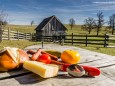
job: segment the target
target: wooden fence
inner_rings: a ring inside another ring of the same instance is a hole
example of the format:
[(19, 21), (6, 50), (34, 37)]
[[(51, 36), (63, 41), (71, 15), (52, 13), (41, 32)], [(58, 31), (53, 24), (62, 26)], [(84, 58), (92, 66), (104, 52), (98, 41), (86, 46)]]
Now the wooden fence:
[(115, 35), (111, 35), (107, 34), (109, 37), (108, 45), (109, 44), (107, 47), (115, 47)]
[(94, 45), (101, 45), (105, 47), (107, 47), (108, 46), (109, 36), (105, 34), (106, 35), (98, 35), (100, 36), (92, 35), (86, 35), (88, 34), (84, 35), (76, 35), (72, 33), (71, 35), (67, 35), (53, 36), (43, 36), (38, 39), (38, 40), (41, 39), (39, 40), (44, 41), (49, 42), (47, 41), (54, 42), (58, 42), (63, 45), (64, 44), (68, 43), (73, 45), (76, 44), (85, 44), (87, 47), (89, 44)]
[(91, 45), (101, 45), (105, 47), (115, 47), (115, 35), (110, 35), (108, 34), (96, 36), (97, 35), (86, 35), (88, 34), (84, 35), (80, 35), (74, 34), (73, 33), (69, 35), (65, 35), (53, 36), (38, 36), (34, 33), (21, 33), (18, 31), (12, 31), (9, 29), (5, 30), (4, 29), (2, 36), (2, 40), (32, 40), (36, 41), (37, 39), (37, 41), (48, 42), (58, 42), (63, 45), (64, 44), (68, 44), (68, 43), (73, 45), (76, 44), (85, 44), (86, 46)]
[(3, 31), (2, 36), (2, 40), (31, 40), (32, 38), (32, 34), (30, 33), (22, 33), (18, 31), (12, 31), (9, 29), (7, 29)]
[(66, 37), (64, 41), (64, 43), (71, 43), (72, 45), (75, 44), (85, 44), (87, 47), (89, 44), (96, 45), (104, 45), (102, 46), (107, 47), (108, 45), (109, 38), (108, 40), (109, 36), (105, 34), (106, 35), (98, 35), (100, 36), (92, 35), (86, 35), (88, 34), (84, 35), (74, 35), (73, 33), (70, 35), (66, 35)]

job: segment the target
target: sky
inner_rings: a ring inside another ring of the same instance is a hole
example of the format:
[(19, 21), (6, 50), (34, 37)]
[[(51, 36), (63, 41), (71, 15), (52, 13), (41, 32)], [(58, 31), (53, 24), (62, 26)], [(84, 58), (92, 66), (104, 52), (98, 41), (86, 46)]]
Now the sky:
[(105, 21), (107, 21), (111, 15), (115, 13), (115, 0), (0, 0), (0, 10), (4, 12), (5, 14), (9, 14), (8, 15), (6, 18), (9, 24), (24, 25), (30, 25), (31, 21), (34, 21), (35, 24), (39, 24), (44, 18), (49, 17), (53, 15), (55, 15), (62, 23), (67, 24), (69, 23), (69, 19), (72, 18), (75, 20), (76, 24), (83, 24), (85, 19), (89, 18), (87, 17), (92, 17), (96, 19), (96, 14), (101, 11), (102, 12), (103, 12), (104, 17)]

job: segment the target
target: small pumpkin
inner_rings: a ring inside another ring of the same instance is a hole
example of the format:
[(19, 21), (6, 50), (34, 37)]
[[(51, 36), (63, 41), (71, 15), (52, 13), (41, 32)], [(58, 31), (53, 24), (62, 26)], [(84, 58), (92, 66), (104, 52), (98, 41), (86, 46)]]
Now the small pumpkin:
[[(5, 68), (6, 70), (10, 70), (16, 68), (18, 66), (18, 62), (17, 64), (7, 53), (4, 53), (0, 58), (0, 64), (2, 69), (2, 67)], [(0, 69), (0, 71), (1, 71), (1, 70)]]
[(71, 50), (66, 50), (62, 52), (61, 55), (61, 60), (66, 63), (73, 64), (75, 64), (79, 62), (80, 60), (80, 55), (77, 51)]
[(23, 62), (29, 60), (29, 58), (27, 54), (27, 53), (22, 50), (18, 48), (5, 47), (3, 50), (4, 50), (4, 51), (0, 53), (0, 71), (8, 71), (13, 69), (18, 68), (22, 66)]

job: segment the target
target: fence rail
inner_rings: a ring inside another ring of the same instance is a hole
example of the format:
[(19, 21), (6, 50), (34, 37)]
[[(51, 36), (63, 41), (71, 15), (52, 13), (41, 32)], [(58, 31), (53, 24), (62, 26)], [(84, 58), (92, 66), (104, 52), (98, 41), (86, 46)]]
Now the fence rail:
[(73, 45), (76, 44), (85, 44), (87, 47), (89, 44), (96, 45), (104, 45), (102, 46), (107, 47), (108, 46), (109, 36), (105, 34), (106, 35), (98, 35), (100, 36), (92, 35), (86, 35), (88, 34), (84, 35), (77, 35), (72, 33), (71, 35), (67, 35), (53, 36), (42, 36), (36, 39), (38, 40), (42, 39), (40, 40), (43, 41), (49, 42), (47, 41), (53, 42), (57, 41), (61, 44), (65, 44), (68, 43)]
[(107, 34), (103, 35), (96, 36), (98, 35), (86, 35), (88, 34), (84, 35), (80, 35), (74, 34), (73, 33), (69, 35), (65, 35), (53, 36), (38, 36), (34, 33), (22, 33), (18, 31), (12, 31), (9, 29), (5, 30), (4, 29), (2, 36), (2, 40), (34, 40), (46, 42), (59, 42), (60, 44), (64, 44), (68, 43), (73, 45), (76, 44), (85, 44), (87, 47), (90, 43), (90, 45), (101, 45), (105, 47), (112, 47), (110, 46), (114, 47), (113, 46), (115, 47), (115, 35), (111, 35)]
[(109, 44), (107, 47), (115, 47), (115, 35), (111, 35), (107, 34), (109, 37), (108, 45)]
[(74, 35), (72, 32), (72, 34), (67, 36), (65, 40), (64, 38), (64, 43), (71, 43), (72, 45), (76, 43), (82, 44), (86, 44), (84, 45), (88, 46), (88, 44), (97, 45), (103, 45), (105, 47), (109, 46), (108, 45), (109, 38), (108, 40), (109, 36), (105, 34), (106, 35), (98, 35), (100, 36), (92, 35), (86, 35), (88, 34), (84, 35)]
[(22, 33), (18, 31), (11, 31), (9, 27), (8, 29), (3, 31), (2, 38), (2, 40), (31, 40), (32, 38), (32, 34), (30, 33)]

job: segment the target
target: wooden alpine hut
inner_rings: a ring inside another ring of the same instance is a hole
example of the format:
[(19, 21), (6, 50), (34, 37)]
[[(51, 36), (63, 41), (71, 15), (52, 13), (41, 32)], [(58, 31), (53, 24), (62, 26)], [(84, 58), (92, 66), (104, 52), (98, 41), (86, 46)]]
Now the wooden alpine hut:
[(43, 21), (35, 28), (37, 37), (40, 36), (55, 36), (67, 33), (65, 32), (67, 29), (60, 21), (57, 17), (53, 15), (53, 16), (43, 19)]

